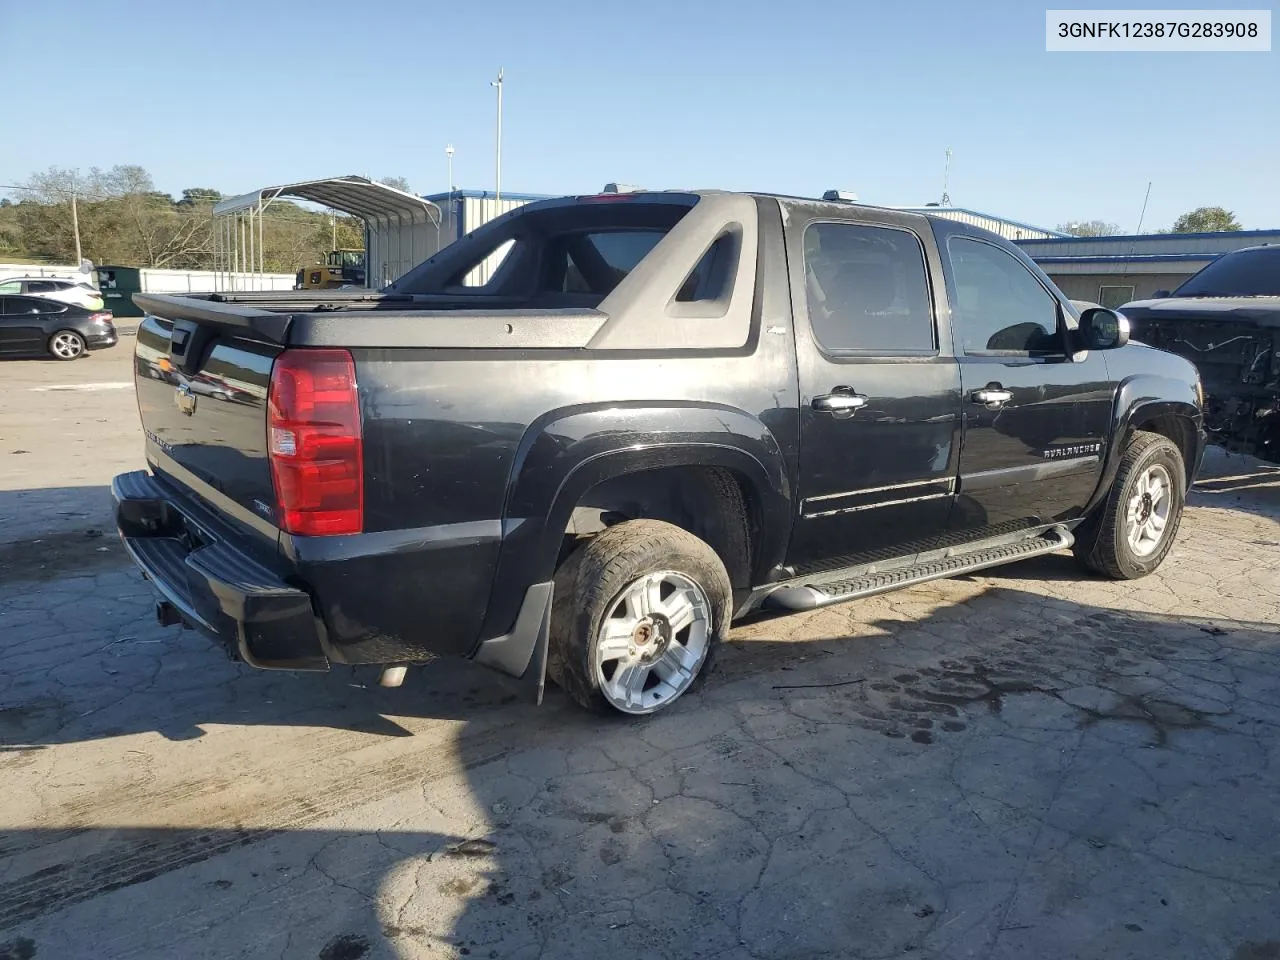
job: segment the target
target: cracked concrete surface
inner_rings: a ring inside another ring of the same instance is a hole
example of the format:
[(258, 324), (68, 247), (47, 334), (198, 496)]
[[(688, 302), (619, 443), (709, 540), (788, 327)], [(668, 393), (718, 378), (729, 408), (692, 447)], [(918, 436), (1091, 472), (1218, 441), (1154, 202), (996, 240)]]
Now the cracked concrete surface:
[[(1084, 577), (1061, 555), (832, 609), (739, 627), (707, 685), (667, 714), (643, 721), (588, 718), (553, 691), (541, 710), (514, 702), (501, 685), (470, 664), (432, 663), (398, 691), (377, 688), (373, 672), (342, 670), (323, 676), (258, 673), (231, 664), (199, 636), (154, 626), (148, 586), (86, 530), (106, 524), (105, 482), (139, 447), (131, 396), (95, 395), (113, 434), (89, 433), (56, 470), (56, 440), (38, 416), (76, 417), (83, 394), (14, 392), (0, 419), (0, 552), (9, 555), (0, 592), (0, 958), (598, 958), (1202, 958), (1279, 960), (1280, 930), (1280, 470), (1213, 454), (1168, 563), (1148, 580), (1118, 584)], [(124, 351), (71, 365), (4, 368), (16, 380), (108, 381), (128, 375)], [(12, 449), (32, 449), (37, 467), (14, 467)], [(28, 541), (59, 537), (42, 555)]]

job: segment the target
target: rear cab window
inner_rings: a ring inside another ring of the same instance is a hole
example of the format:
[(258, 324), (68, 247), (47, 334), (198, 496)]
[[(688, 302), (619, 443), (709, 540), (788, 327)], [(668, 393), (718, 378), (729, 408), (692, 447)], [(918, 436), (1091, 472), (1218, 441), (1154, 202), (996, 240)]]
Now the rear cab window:
[[(435, 257), (394, 283), (394, 292), (464, 298), (516, 300), (538, 308), (594, 307), (611, 293), (693, 207), (696, 198), (683, 195), (659, 199), (619, 196), (553, 204), (541, 209), (522, 211), (505, 223), (496, 221), (446, 247), (446, 256), (466, 256), (444, 274)], [(682, 302), (715, 296), (719, 292), (716, 254), (726, 249), (724, 244), (712, 246), (676, 298)]]

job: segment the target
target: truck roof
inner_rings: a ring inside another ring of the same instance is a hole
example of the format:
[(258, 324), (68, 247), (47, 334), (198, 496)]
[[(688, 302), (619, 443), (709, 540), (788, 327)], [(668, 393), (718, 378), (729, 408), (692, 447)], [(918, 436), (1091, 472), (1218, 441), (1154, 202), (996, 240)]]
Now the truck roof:
[(773, 199), (785, 204), (823, 205), (841, 209), (855, 209), (880, 212), (902, 218), (944, 222), (956, 232), (987, 235), (989, 231), (958, 220), (918, 210), (908, 210), (857, 201), (818, 198), (764, 191), (704, 189), (641, 190), (573, 195), (535, 201), (521, 206), (514, 211), (531, 211), (552, 206), (583, 202), (669, 201), (688, 202), (700, 197), (718, 195), (737, 195)]

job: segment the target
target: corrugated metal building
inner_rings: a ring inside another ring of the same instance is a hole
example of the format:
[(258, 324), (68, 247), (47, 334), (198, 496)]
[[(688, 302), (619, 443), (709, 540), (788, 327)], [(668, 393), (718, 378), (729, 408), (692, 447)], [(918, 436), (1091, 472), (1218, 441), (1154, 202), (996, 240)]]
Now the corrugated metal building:
[[(554, 195), (503, 192), (499, 198), (489, 191), (456, 190), (423, 197), (442, 210), (441, 233), (441, 247), (457, 240), (486, 223), (533, 200), (552, 199)], [(480, 286), (486, 282), (505, 256), (505, 249), (489, 257), (463, 281), (469, 286)]]
[(962, 208), (928, 205), (920, 207), (891, 207), (903, 211), (947, 218), (985, 229), (1009, 240), (1022, 240), (1056, 238), (1062, 238), (1068, 235), (1059, 232), (1009, 219)]
[(1197, 233), (1025, 240), (1018, 243), (1070, 298), (1098, 303), (1113, 308), (1131, 301), (1151, 298), (1157, 291), (1174, 289), (1190, 276), (1224, 253), (1250, 246), (1280, 242), (1280, 229)]

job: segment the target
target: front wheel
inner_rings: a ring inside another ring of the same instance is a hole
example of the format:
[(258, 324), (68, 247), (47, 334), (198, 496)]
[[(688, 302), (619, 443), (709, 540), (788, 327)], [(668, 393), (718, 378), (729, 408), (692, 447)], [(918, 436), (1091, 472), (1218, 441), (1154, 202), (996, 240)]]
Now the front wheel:
[(1180, 521), (1186, 494), (1186, 469), (1180, 450), (1172, 441), (1160, 434), (1138, 430), (1128, 443), (1111, 489), (1099, 512), (1079, 529), (1074, 550), (1077, 560), (1087, 569), (1117, 579), (1135, 579), (1151, 573), (1159, 566), (1172, 547)]
[(642, 715), (663, 710), (691, 689), (704, 677), (715, 648), (728, 630), (732, 588), (723, 562), (705, 542), (676, 526), (656, 520), (635, 520), (609, 527), (572, 553), (556, 573), (548, 673), (580, 705), (598, 712)]
[(86, 343), (83, 337), (74, 331), (68, 330), (62, 330), (53, 334), (48, 343), (48, 352), (57, 360), (75, 360), (84, 354), (86, 350)]

